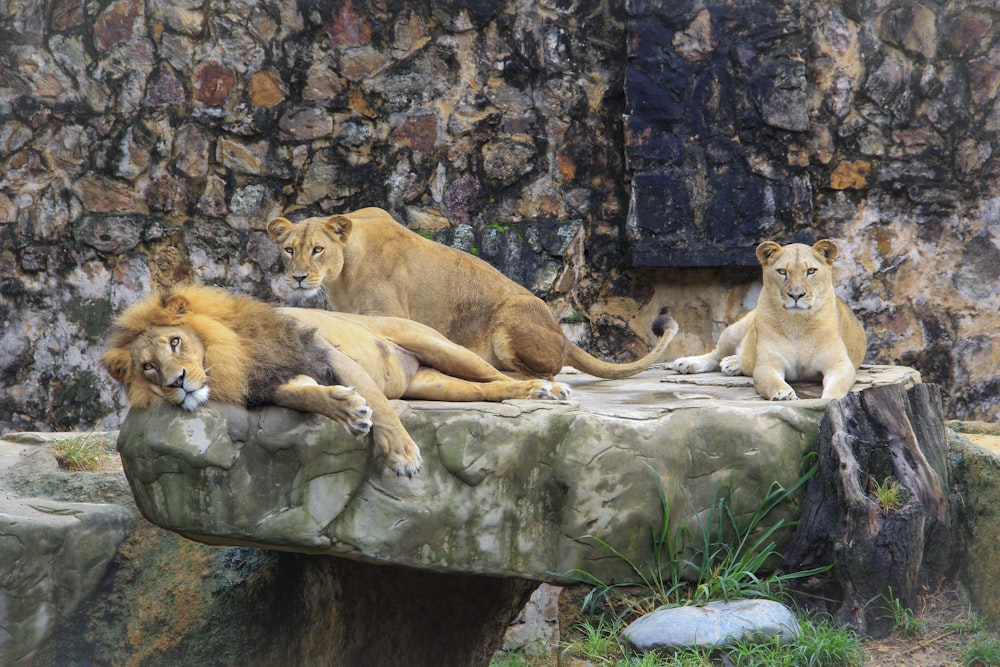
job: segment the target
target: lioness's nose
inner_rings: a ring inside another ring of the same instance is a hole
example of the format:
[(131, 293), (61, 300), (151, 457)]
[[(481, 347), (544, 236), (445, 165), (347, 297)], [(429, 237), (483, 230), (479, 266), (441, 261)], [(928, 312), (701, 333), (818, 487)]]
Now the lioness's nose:
[(298, 284), (301, 284), (303, 280), (305, 280), (308, 276), (308, 274), (297, 275), (293, 274), (292, 277)]
[(796, 301), (800, 299), (805, 296), (806, 292), (804, 289), (792, 289), (787, 292), (789, 297)]
[(178, 388), (183, 388), (183, 385), (186, 374), (186, 369), (181, 371), (180, 375), (168, 386)]

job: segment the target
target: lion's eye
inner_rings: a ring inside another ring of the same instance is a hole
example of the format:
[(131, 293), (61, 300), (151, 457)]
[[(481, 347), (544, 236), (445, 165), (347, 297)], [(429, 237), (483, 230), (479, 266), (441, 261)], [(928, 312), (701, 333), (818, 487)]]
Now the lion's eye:
[(181, 342), (180, 338), (175, 336), (170, 339), (170, 346), (172, 350), (176, 352), (179, 347)]
[(312, 250), (312, 254), (315, 256), (321, 254), (324, 250), (325, 249), (321, 246), (315, 246)]
[(818, 270), (814, 267), (810, 267), (807, 271), (807, 275), (814, 275), (817, 271)]
[(294, 255), (294, 248), (289, 246), (290, 247), (286, 247), (283, 249), (286, 254), (292, 256)]
[(153, 364), (149, 362), (146, 362), (142, 364), (142, 370), (147, 372), (150, 371), (154, 370), (155, 368)]

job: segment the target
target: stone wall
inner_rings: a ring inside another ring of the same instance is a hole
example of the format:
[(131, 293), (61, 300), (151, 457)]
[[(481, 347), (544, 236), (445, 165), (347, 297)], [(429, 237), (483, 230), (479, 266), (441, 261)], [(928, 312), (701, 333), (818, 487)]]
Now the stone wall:
[[(419, 231), (485, 257), (548, 300), (571, 334), (597, 353), (622, 361), (645, 350), (651, 320), (665, 307), (682, 323), (674, 354), (704, 348), (753, 298), (753, 268), (635, 270), (627, 264), (635, 233), (626, 234), (630, 191), (623, 123), (628, 47), (649, 7), (671, 14), (663, 33), (662, 48), (690, 56), (706, 45), (737, 59), (739, 30), (757, 30), (730, 20), (723, 3), (709, 8), (698, 2), (628, 4), (619, 0), (453, 1), (386, 3), (373, 0), (222, 2), (9, 0), (0, 9), (0, 430), (114, 428), (123, 416), (124, 396), (95, 365), (112, 315), (153, 286), (192, 277), (275, 300), (271, 287), (279, 256), (262, 227), (274, 213), (300, 217), (379, 204)], [(996, 14), (955, 2), (944, 8), (851, 1), (775, 7), (799, 21), (808, 129), (793, 128), (796, 148), (779, 143), (767, 122), (742, 126), (733, 164), (751, 165), (740, 174), (785, 176), (768, 165), (785, 164), (809, 184), (810, 219), (844, 239), (843, 295), (863, 317), (871, 338), (869, 361), (912, 365), (948, 390), (948, 416), (994, 420), (999, 412), (1000, 320), (996, 135), (999, 79)], [(722, 94), (745, 95), (740, 78), (706, 78)], [(712, 41), (724, 23), (734, 44)], [(695, 178), (690, 202), (705, 201)]]

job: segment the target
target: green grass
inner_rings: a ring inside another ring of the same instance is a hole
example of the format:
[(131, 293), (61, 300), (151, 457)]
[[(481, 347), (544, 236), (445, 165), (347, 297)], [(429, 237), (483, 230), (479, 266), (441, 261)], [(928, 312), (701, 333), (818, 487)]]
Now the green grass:
[[(768, 642), (743, 642), (722, 649), (686, 648), (669, 654), (660, 655), (655, 653), (639, 654), (631, 650), (618, 639), (624, 624), (603, 620), (596, 623), (585, 622), (578, 628), (581, 638), (564, 644), (563, 651), (591, 662), (596, 667), (703, 667), (728, 665), (734, 667), (846, 667), (861, 664), (864, 658), (860, 639), (850, 628), (835, 625), (826, 619), (801, 621), (801, 635), (796, 642), (783, 643), (776, 639)], [(520, 663), (497, 662), (494, 667), (518, 667)]]
[(875, 480), (871, 480), (872, 487), (876, 498), (884, 512), (890, 512), (899, 509), (903, 504), (905, 500), (905, 490), (899, 482), (891, 478), (887, 478), (880, 483)]
[(984, 667), (1000, 665), (1000, 640), (986, 638), (981, 636), (977, 636), (966, 650), (963, 657), (967, 667)]
[(893, 632), (897, 632), (908, 638), (918, 637), (923, 634), (925, 627), (923, 623), (917, 619), (915, 612), (911, 609), (903, 605), (901, 601), (895, 597), (891, 587), (886, 595), (880, 596), (886, 604), (890, 616), (893, 622)]
[(60, 466), (73, 471), (92, 471), (101, 467), (108, 459), (114, 451), (114, 445), (108, 441), (105, 435), (100, 433), (89, 433), (78, 435), (58, 442), (55, 447), (55, 456)]
[[(660, 524), (650, 531), (652, 562), (641, 565), (600, 537), (589, 535), (579, 539), (593, 541), (626, 564), (635, 577), (632, 581), (610, 584), (583, 570), (574, 570), (562, 576), (594, 586), (584, 603), (584, 613), (593, 612), (612, 591), (621, 588), (638, 588), (646, 592), (625, 608), (622, 617), (638, 609), (650, 609), (665, 605), (702, 604), (712, 600), (726, 600), (738, 598), (757, 598), (780, 599), (786, 582), (826, 571), (830, 566), (792, 573), (783, 573), (773, 568), (780, 556), (776, 549), (775, 534), (782, 529), (795, 525), (780, 518), (767, 527), (765, 521), (773, 509), (790, 500), (816, 471), (815, 455), (810, 455), (811, 467), (788, 490), (776, 482), (769, 487), (768, 492), (748, 518), (737, 517), (732, 508), (731, 489), (725, 488), (693, 531), (687, 524), (670, 531), (671, 508), (660, 479), (656, 477), (662, 512)], [(694, 551), (690, 558), (683, 557), (690, 548)], [(693, 572), (695, 577), (684, 577)]]

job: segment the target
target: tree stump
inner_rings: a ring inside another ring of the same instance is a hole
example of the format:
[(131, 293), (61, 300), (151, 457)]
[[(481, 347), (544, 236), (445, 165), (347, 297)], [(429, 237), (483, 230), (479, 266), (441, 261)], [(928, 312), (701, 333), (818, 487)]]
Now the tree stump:
[[(831, 570), (800, 581), (793, 594), (801, 607), (830, 612), (836, 621), (850, 624), (860, 632), (877, 638), (893, 631), (895, 605), (913, 610), (923, 589), (933, 588), (955, 568), (951, 535), (951, 513), (945, 492), (948, 487), (947, 445), (940, 393), (936, 385), (918, 384), (908, 389), (898, 384), (866, 389), (829, 404), (818, 434), (819, 469), (808, 486), (797, 531), (785, 552), (781, 567), (786, 573), (833, 564)], [(891, 499), (893, 487), (899, 493), (895, 503)]]

